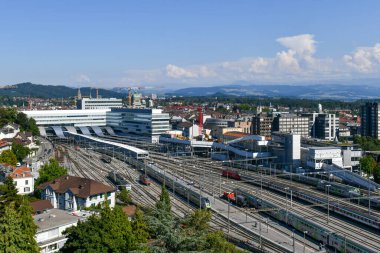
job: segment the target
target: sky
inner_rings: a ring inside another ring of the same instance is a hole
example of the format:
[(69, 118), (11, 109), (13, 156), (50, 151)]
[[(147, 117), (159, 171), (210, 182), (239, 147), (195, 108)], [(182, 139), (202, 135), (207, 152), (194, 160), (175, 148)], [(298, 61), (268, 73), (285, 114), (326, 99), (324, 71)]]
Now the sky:
[(175, 88), (232, 84), (308, 84), (332, 82), (343, 83), (350, 80), (380, 78), (380, 0), (336, 0), (290, 0), (233, 0), (123, 0), (119, 1), (77, 0), (54, 1), (48, 0), (31, 1), (27, 0), (0, 0), (0, 84), (4, 85), (25, 82), (79, 87), (88, 86), (108, 88), (134, 86), (162, 88)]

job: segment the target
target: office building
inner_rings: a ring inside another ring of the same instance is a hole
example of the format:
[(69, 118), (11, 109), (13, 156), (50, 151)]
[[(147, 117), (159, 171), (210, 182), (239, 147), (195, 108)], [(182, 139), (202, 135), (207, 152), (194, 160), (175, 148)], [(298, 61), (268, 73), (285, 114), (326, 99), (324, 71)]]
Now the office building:
[(106, 113), (110, 111), (110, 109), (95, 109), (93, 110), (50, 110), (28, 111), (23, 111), (29, 118), (33, 118), (38, 126), (92, 126), (106, 126)]
[(252, 118), (251, 133), (251, 134), (255, 135), (266, 136), (271, 136), (272, 129), (273, 117), (269, 115), (266, 113), (259, 113)]
[(337, 136), (339, 129), (339, 119), (335, 114), (317, 113), (308, 113), (306, 114), (302, 114), (302, 116), (310, 118), (309, 119), (309, 134), (312, 138), (316, 138), (326, 140), (330, 140), (330, 141), (334, 140)]
[(88, 110), (105, 109), (116, 108), (120, 108), (123, 106), (122, 99), (112, 98), (82, 98), (77, 100), (77, 109), (80, 110)]
[(278, 114), (273, 120), (272, 128), (272, 132), (291, 133), (298, 134), (302, 136), (300, 137), (308, 137), (309, 135), (309, 118), (307, 117), (294, 115), (292, 114)]
[(163, 113), (161, 109), (157, 109), (119, 108), (112, 108), (111, 112), (107, 113), (107, 125), (113, 127), (117, 131), (125, 133), (140, 135), (145, 136), (152, 137), (152, 142), (158, 141), (158, 136), (165, 133), (166, 131), (170, 130), (170, 125), (169, 123), (170, 117), (168, 113)]
[(379, 129), (380, 127), (379, 114), (380, 112), (378, 103), (371, 103), (369, 102), (367, 103), (361, 107), (361, 135), (363, 136), (367, 136), (372, 137), (378, 139), (380, 139), (380, 133)]

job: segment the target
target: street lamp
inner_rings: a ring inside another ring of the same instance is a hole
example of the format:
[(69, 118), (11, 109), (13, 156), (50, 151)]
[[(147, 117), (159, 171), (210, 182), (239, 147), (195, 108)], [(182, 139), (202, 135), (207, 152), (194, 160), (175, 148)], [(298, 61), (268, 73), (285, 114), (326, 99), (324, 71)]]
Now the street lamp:
[(327, 207), (328, 211), (327, 209), (328, 213), (327, 220), (327, 224), (329, 224), (329, 215), (330, 217), (329, 213), (330, 209), (329, 211), (329, 188), (332, 186), (329, 184), (325, 186), (327, 189)]
[(305, 240), (306, 234), (309, 232), (307, 231), (303, 231), (304, 235), (303, 242), (303, 252), (305, 252), (306, 242), (306, 238)]

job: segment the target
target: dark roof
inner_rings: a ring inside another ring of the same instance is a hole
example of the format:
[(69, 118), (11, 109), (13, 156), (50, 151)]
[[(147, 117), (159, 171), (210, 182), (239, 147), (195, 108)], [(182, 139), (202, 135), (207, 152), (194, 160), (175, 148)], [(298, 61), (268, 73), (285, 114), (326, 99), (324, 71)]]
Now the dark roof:
[(177, 129), (178, 127), (183, 128), (189, 128), (193, 126), (194, 125), (190, 122), (181, 122), (177, 124)]
[(93, 195), (116, 191), (113, 187), (104, 184), (91, 179), (72, 176), (62, 176), (54, 180), (40, 185), (37, 188), (42, 190), (49, 186), (56, 192), (60, 193), (64, 193), (69, 190), (76, 196), (82, 198), (86, 198)]
[(53, 207), (50, 201), (48, 200), (36, 200), (38, 201), (31, 202), (30, 205), (33, 209), (34, 213), (41, 213), (45, 211), (46, 210), (53, 209)]

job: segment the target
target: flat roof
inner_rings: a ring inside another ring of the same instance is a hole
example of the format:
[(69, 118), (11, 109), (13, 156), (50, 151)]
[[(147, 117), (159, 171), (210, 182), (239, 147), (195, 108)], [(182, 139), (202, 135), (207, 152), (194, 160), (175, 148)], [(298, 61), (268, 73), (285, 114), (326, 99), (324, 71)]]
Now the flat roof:
[(85, 218), (81, 217), (75, 216), (71, 213), (67, 211), (58, 209), (51, 209), (47, 211), (47, 212), (39, 214), (33, 216), (34, 223), (37, 225), (38, 229), (37, 228), (37, 233), (43, 232), (49, 230), (63, 226), (76, 223), (80, 220), (82, 220)]
[(338, 147), (329, 146), (327, 147), (309, 147), (309, 149), (320, 150), (324, 150), (335, 149), (339, 149), (339, 150), (342, 148)]
[(105, 113), (111, 111), (111, 109), (87, 109), (85, 110), (40, 110), (22, 111), (22, 112), (27, 115), (33, 117), (33, 116), (46, 115), (85, 115), (101, 113)]
[(137, 154), (144, 154), (149, 155), (149, 153), (148, 151), (124, 144), (119, 143), (115, 142), (108, 141), (98, 138), (86, 135), (75, 133), (68, 131), (67, 132), (73, 135), (80, 136), (84, 138), (92, 140), (98, 142), (111, 145), (125, 149), (129, 150), (136, 153)]

